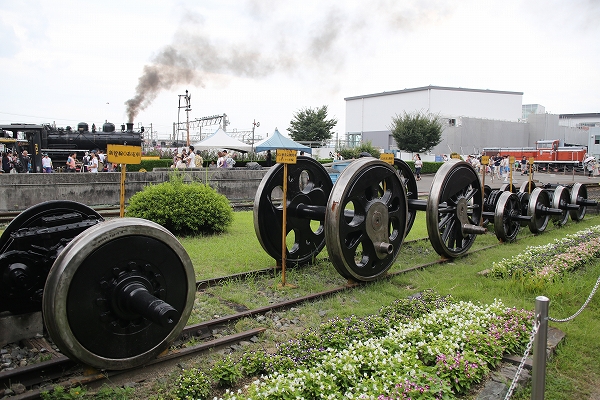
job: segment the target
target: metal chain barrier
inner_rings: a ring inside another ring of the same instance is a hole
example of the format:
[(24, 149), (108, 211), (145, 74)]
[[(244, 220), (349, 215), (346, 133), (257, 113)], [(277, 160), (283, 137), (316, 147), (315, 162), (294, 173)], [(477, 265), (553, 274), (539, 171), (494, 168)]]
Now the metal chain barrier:
[(549, 320), (555, 322), (567, 322), (574, 319), (576, 317), (585, 309), (593, 297), (597, 290), (600, 284), (600, 276), (599, 276), (593, 289), (587, 299), (582, 306), (576, 313), (569, 317), (564, 319), (557, 319), (550, 317), (548, 317)]
[[(541, 324), (540, 321), (540, 314), (536, 314), (536, 315), (529, 341), (526, 347), (525, 352), (518, 367), (515, 375), (508, 390), (504, 400), (509, 400), (512, 395), (527, 358), (533, 346), (537, 334)], [(568, 318), (560, 319), (553, 318), (548, 316), (547, 319), (554, 322), (567, 322), (572, 320), (578, 316), (587, 306), (595, 294), (600, 284), (600, 276), (599, 276), (589, 296), (579, 310), (574, 314)], [(544, 312), (547, 316), (547, 307)], [(546, 325), (545, 329), (547, 329), (547, 322)], [(543, 298), (547, 301), (549, 299)], [(543, 340), (546, 340), (545, 336)], [(544, 369), (545, 371), (545, 364)]]
[(540, 325), (538, 321), (540, 315), (537, 315), (532, 326), (532, 330), (530, 335), (530, 339), (526, 347), (525, 352), (518, 367), (504, 400), (509, 400), (511, 397), (518, 381), (518, 379), (522, 371), (527, 358), (528, 357), (533, 345), (535, 337), (538, 331)]

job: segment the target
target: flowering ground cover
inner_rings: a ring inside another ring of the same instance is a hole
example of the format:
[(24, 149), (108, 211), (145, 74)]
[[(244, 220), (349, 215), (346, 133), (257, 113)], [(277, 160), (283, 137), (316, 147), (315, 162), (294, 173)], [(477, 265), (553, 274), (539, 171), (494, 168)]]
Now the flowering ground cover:
[(493, 263), (489, 275), (493, 277), (520, 281), (525, 287), (534, 288), (543, 287), (546, 283), (555, 281), (570, 272), (580, 269), (600, 255), (600, 224), (566, 236), (545, 245), (528, 247), (522, 252), (511, 257)]
[(236, 392), (226, 392), (223, 399), (365, 399), (387, 400), (412, 398), (427, 399), (450, 399), (465, 393), (484, 378), (501, 360), (502, 354), (521, 354), (530, 337), (532, 312), (506, 307), (498, 300), (489, 305), (453, 301), (450, 297), (442, 297), (426, 291), (421, 298), (398, 301), (382, 309), (379, 314), (360, 319), (355, 317), (331, 320), (315, 330), (309, 330), (296, 339), (282, 344), (275, 353), (248, 353), (240, 361), (241, 369), (263, 374), (250, 385)]

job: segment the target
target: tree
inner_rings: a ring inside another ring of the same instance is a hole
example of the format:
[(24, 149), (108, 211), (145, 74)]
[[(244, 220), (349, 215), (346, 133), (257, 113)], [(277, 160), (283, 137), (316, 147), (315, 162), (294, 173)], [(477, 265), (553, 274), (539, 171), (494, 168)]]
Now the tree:
[(316, 109), (306, 108), (302, 109), (294, 114), (294, 118), (290, 122), (290, 127), (286, 130), (288, 130), (292, 139), (296, 141), (304, 141), (323, 142), (331, 138), (333, 134), (332, 128), (338, 123), (336, 118), (327, 119), (328, 107), (325, 105)]
[(438, 115), (424, 113), (420, 112), (410, 113), (404, 112), (402, 116), (397, 115), (392, 118), (392, 124), (389, 128), (394, 138), (399, 149), (409, 152), (427, 152), (441, 142), (442, 125)]

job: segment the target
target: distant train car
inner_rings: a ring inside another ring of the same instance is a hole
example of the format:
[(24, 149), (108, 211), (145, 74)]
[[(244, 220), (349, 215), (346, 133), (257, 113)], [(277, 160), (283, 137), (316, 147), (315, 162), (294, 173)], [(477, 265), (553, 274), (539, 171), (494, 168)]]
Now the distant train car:
[(520, 160), (525, 156), (527, 159), (534, 158), (534, 163), (540, 170), (555, 169), (563, 170), (581, 166), (587, 154), (587, 146), (562, 146), (559, 140), (542, 140), (535, 143), (536, 147), (507, 148), (497, 147), (483, 148), (483, 155), (494, 156), (498, 154), (503, 155), (514, 156), (516, 160)]
[(0, 125), (0, 137), (7, 139), (12, 139), (12, 147), (20, 156), (23, 150), (27, 150), (31, 158), (31, 172), (41, 172), (41, 162), (42, 154), (47, 153), (52, 159), (55, 166), (64, 164), (70, 154), (77, 153), (79, 160), (87, 150), (106, 150), (108, 144), (115, 144), (135, 146), (142, 146), (144, 127), (137, 131), (133, 131), (133, 122), (121, 126), (121, 131), (117, 131), (114, 124), (108, 122), (104, 123), (101, 131), (96, 131), (94, 124), (90, 132), (87, 122), (78, 123), (77, 130), (73, 130), (71, 127), (57, 128), (49, 124), (38, 125), (34, 124), (20, 124)]

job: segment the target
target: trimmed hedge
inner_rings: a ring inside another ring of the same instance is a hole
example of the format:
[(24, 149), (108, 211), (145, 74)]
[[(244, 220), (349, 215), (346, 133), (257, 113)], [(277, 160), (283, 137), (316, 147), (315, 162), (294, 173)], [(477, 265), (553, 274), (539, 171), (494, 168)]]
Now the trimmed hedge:
[(179, 173), (173, 173), (169, 182), (148, 186), (142, 191), (135, 194), (130, 198), (126, 213), (127, 217), (135, 217), (147, 219), (160, 224), (174, 234), (179, 235), (194, 235), (204, 233), (217, 233), (225, 231), (227, 227), (231, 225), (233, 218), (233, 211), (226, 197), (218, 193), (208, 185), (195, 182), (189, 183), (184, 183)]

